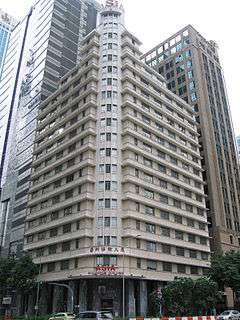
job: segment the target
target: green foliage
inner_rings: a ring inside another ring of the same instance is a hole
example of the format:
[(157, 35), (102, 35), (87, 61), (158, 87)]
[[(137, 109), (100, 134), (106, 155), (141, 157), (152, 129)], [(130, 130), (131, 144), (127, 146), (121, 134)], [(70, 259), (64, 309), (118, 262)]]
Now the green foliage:
[(34, 264), (29, 256), (24, 256), (19, 259), (11, 258), (0, 258), (0, 291), (5, 293), (9, 290), (15, 290), (23, 292), (27, 292), (32, 289), (35, 283), (35, 277), (38, 272), (38, 267)]
[(4, 291), (6, 288), (10, 286), (10, 284), (12, 276), (12, 271), (14, 267), (15, 263), (14, 259), (12, 258), (7, 259), (3, 258), (1, 258), (0, 261), (0, 291)]
[(192, 305), (192, 297), (194, 289), (194, 281), (190, 278), (176, 278), (175, 280), (171, 282), (162, 290), (163, 294), (164, 306), (166, 310), (168, 310), (167, 314), (170, 315), (188, 315), (191, 313)]
[(196, 309), (203, 309), (208, 310), (206, 309), (211, 309), (215, 306), (222, 300), (222, 296), (218, 289), (218, 284), (214, 281), (213, 280), (206, 277), (201, 277), (203, 278), (199, 278), (195, 281), (193, 293), (193, 302)]
[(157, 293), (157, 291), (153, 291), (150, 295), (150, 305), (149, 307), (151, 315), (155, 315), (160, 317), (161, 315), (159, 314), (160, 310), (160, 304), (162, 301), (159, 297)]
[[(202, 310), (207, 310), (211, 309), (219, 303), (220, 303), (222, 298), (219, 292), (217, 283), (210, 279), (205, 277), (204, 277), (194, 280), (191, 278), (177, 278), (162, 289), (163, 299), (163, 305), (164, 313), (170, 316), (186, 316), (196, 314), (200, 314)], [(151, 294), (151, 298), (154, 309), (154, 314), (158, 316), (159, 310), (159, 305), (160, 301), (156, 291)]]
[(238, 251), (236, 252), (232, 251), (224, 254), (220, 254), (213, 256), (211, 263), (212, 263), (211, 268), (209, 274), (212, 279), (217, 282), (219, 286), (223, 289), (224, 286), (232, 288), (232, 290), (236, 292), (240, 290), (240, 252)]

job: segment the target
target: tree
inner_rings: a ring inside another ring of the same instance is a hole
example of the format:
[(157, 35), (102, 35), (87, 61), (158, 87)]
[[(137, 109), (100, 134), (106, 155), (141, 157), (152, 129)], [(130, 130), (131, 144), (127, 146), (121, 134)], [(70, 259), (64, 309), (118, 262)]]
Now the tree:
[[(221, 295), (218, 289), (218, 284), (211, 279), (205, 277), (199, 278), (195, 280), (186, 277), (184, 278), (177, 278), (162, 289), (163, 297), (163, 305), (164, 313), (170, 316), (185, 316), (197, 314), (205, 313), (209, 310), (217, 306), (217, 304), (221, 302)], [(157, 291), (154, 291), (151, 296), (152, 303), (155, 315), (157, 315), (159, 310), (159, 301)]]
[(1, 258), (0, 261), (0, 292), (4, 293), (6, 289), (10, 286), (10, 284), (12, 277), (12, 272), (15, 262), (13, 258), (5, 259), (6, 258)]
[(35, 277), (38, 272), (38, 267), (34, 264), (29, 256), (24, 256), (19, 259), (13, 258), (4, 258), (0, 259), (0, 291), (5, 294), (8, 291), (16, 290), (23, 293), (30, 291), (33, 287), (35, 283)]
[(171, 282), (165, 287), (164, 287), (162, 291), (163, 293), (164, 309), (169, 316), (174, 315), (187, 315), (191, 313), (192, 305), (192, 295), (194, 286), (194, 282), (192, 278), (175, 278), (175, 280)]
[(222, 301), (222, 296), (218, 289), (218, 285), (216, 282), (209, 278), (205, 277), (200, 277), (202, 278), (199, 278), (195, 281), (193, 293), (193, 298), (192, 296), (194, 307), (198, 310), (208, 310), (212, 309), (217, 306), (218, 303)]
[(213, 256), (211, 263), (211, 268), (209, 274), (209, 275), (213, 280), (217, 282), (221, 289), (225, 287), (230, 287), (236, 294), (240, 289), (240, 253), (239, 251), (235, 252), (234, 251), (230, 251), (223, 254), (220, 254)]

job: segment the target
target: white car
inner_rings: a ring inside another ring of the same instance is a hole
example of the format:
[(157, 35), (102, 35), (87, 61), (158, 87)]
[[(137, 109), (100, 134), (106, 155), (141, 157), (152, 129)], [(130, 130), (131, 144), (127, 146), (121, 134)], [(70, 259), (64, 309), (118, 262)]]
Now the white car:
[(239, 311), (235, 310), (226, 310), (217, 317), (217, 320), (240, 320), (240, 315)]
[(75, 319), (75, 315), (73, 313), (63, 312), (61, 313), (57, 313), (50, 317), (48, 320), (73, 320)]

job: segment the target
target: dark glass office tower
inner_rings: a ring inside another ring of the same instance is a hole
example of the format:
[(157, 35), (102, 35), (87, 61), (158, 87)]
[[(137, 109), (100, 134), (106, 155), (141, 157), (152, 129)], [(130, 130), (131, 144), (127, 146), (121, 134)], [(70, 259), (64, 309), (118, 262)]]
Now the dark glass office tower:
[[(0, 246), (4, 247), (2, 251), (13, 253), (20, 253), (22, 249), (22, 241), (24, 228), (25, 212), (28, 194), (34, 136), (36, 125), (36, 119), (39, 103), (44, 100), (57, 89), (59, 80), (63, 76), (79, 62), (79, 44), (83, 37), (96, 26), (96, 18), (99, 5), (93, 0), (41, 0), (35, 4), (27, 18), (27, 27), (22, 29), (21, 22), (12, 36), (22, 34), (24, 44), (21, 48), (16, 69), (10, 81), (1, 81), (7, 86), (1, 90), (10, 90), (8, 97), (7, 107), (9, 111), (5, 118), (7, 122), (7, 129), (4, 138), (3, 149), (1, 157), (1, 183), (2, 191), (1, 200), (2, 204), (0, 217), (2, 221), (1, 242)], [(5, 102), (0, 103), (0, 109)], [(8, 88), (13, 86), (12, 91)]]
[(213, 41), (208, 41), (201, 36), (193, 27), (189, 25), (167, 39), (144, 55), (142, 58), (146, 63), (154, 68), (166, 78), (168, 88), (193, 106), (196, 112), (196, 118), (199, 124), (198, 129), (202, 158), (202, 165), (205, 171), (204, 176), (206, 182), (205, 191), (207, 198), (208, 217), (210, 233), (212, 237), (212, 250), (220, 249), (225, 250), (239, 249), (240, 241), (240, 207), (239, 203), (240, 199), (240, 188), (239, 171), (237, 160), (231, 117), (222, 69), (219, 61), (217, 44)]

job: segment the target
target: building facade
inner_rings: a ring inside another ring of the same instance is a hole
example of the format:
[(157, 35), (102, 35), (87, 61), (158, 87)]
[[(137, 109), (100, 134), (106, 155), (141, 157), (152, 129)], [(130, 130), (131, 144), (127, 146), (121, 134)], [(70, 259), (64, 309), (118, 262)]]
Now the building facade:
[(40, 105), (32, 166), (31, 183), (26, 219), (24, 248), (42, 268), (39, 280), (43, 282), (39, 303), (40, 313), (60, 311), (69, 308), (63, 301), (69, 301), (66, 291), (62, 288), (51, 285), (51, 281), (70, 285), (74, 293), (74, 305), (81, 311), (107, 309), (120, 316), (146, 315), (148, 308), (148, 296), (153, 290), (178, 276), (188, 275), (194, 278), (205, 274), (210, 265), (209, 258), (210, 251), (205, 200), (197, 128), (194, 113), (190, 105), (167, 89), (164, 78), (140, 60), (140, 42), (124, 28), (123, 9), (112, 1), (107, 1), (100, 14), (100, 23), (97, 29), (91, 32), (83, 41), (81, 48), (82, 59), (79, 65), (61, 79), (59, 89)]
[(8, 45), (9, 38), (12, 30), (15, 26), (17, 23), (17, 21), (12, 17), (5, 12), (0, 9), (0, 81), (1, 79), (2, 70), (6, 53)]
[(36, 3), (27, 16), (15, 29), (10, 39), (10, 43), (5, 62), (0, 90), (4, 94), (0, 104), (0, 108), (5, 108), (6, 112), (0, 120), (0, 124), (3, 124), (1, 140), (1, 169), (0, 167), (2, 192), (1, 199), (1, 218), (2, 222), (1, 241), (2, 252), (13, 254), (21, 253), (23, 244), (24, 223), (26, 211), (34, 139), (36, 124), (36, 119), (39, 103), (43, 101), (58, 88), (59, 79), (63, 76), (79, 62), (79, 44), (83, 37), (96, 26), (96, 18), (99, 5), (94, 0), (63, 0), (40, 1)]
[(239, 222), (240, 216), (240, 183), (232, 122), (224, 80), (223, 72), (219, 61), (217, 44), (215, 42), (204, 39), (190, 24), (151, 50), (142, 57), (147, 64), (155, 69), (166, 78), (168, 88), (173, 92), (192, 105), (197, 114), (198, 130), (200, 137), (199, 141), (201, 145), (202, 165), (204, 169), (205, 191), (207, 198), (208, 219), (212, 248), (213, 251), (221, 250), (225, 251), (239, 249), (240, 241), (240, 226)]

